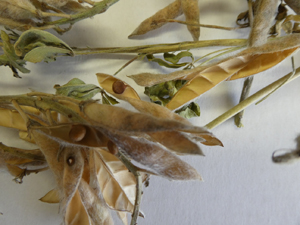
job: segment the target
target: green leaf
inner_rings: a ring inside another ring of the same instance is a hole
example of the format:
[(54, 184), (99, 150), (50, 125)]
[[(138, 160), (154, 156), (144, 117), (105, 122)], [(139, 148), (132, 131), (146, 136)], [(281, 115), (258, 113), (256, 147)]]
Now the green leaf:
[(55, 61), (58, 54), (60, 54), (69, 55), (70, 51), (67, 49), (48, 46), (43, 46), (35, 48), (29, 52), (25, 55), (24, 60), (27, 61), (34, 63), (41, 62), (41, 61), (50, 62)]
[(193, 61), (194, 59), (194, 58), (191, 52), (187, 51), (183, 51), (177, 54), (177, 55), (170, 53), (164, 53), (164, 58), (165, 60), (170, 62), (174, 64), (176, 64), (180, 61), (179, 60), (185, 57), (190, 57)]
[(4, 54), (0, 56), (0, 65), (9, 66), (12, 70), (14, 74), (14, 76), (19, 77), (17, 70), (21, 71), (23, 73), (27, 73), (31, 72), (22, 65), (25, 65), (26, 63), (24, 60), (20, 59), (20, 57), (16, 55), (13, 45), (11, 44), (9, 36), (3, 31), (1, 31), (1, 38), (3, 42), (3, 46), (2, 48), (4, 52)]
[(66, 84), (62, 86), (58, 85), (53, 86), (56, 90), (56, 94), (70, 97), (80, 100), (88, 100), (95, 96), (95, 95), (101, 91), (101, 89), (95, 85), (91, 84), (86, 84), (81, 80), (77, 78), (75, 78), (71, 80)]
[(200, 115), (200, 108), (198, 104), (193, 102), (192, 101), (189, 105), (185, 106), (180, 109), (176, 111), (175, 112), (181, 116), (187, 119), (194, 117), (199, 117)]
[(192, 61), (194, 60), (192, 53), (191, 53), (187, 51), (184, 51), (177, 54), (177, 55), (170, 53), (164, 53), (164, 58), (165, 60), (158, 58), (154, 57), (153, 54), (148, 54), (147, 57), (148, 61), (152, 61), (157, 63), (161, 66), (163, 66), (169, 68), (178, 68), (189, 65), (190, 63), (188, 62), (178, 63), (180, 59), (184, 58), (185, 57), (189, 57), (193, 60)]
[(74, 55), (73, 50), (64, 42), (52, 34), (48, 32), (40, 30), (31, 29), (22, 33), (18, 40), (16, 42), (14, 46), (15, 51), (18, 56), (22, 56), (26, 59), (31, 62), (37, 62), (44, 61), (48, 62), (53, 61), (58, 54), (64, 54), (72, 56)]
[(155, 85), (151, 87), (146, 87), (144, 92), (151, 100), (151, 101), (164, 106), (165, 105), (167, 104), (176, 93), (186, 82), (187, 81), (181, 80), (177, 80), (175, 81), (169, 81)]
[(119, 103), (116, 99), (110, 96), (103, 91), (101, 92), (102, 98), (102, 102), (103, 104), (114, 105)]

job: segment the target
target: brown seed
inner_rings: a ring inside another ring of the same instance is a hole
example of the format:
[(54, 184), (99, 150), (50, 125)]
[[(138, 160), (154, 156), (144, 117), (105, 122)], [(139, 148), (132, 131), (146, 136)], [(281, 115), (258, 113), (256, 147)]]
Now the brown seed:
[(71, 166), (75, 164), (75, 158), (73, 156), (69, 156), (67, 159), (67, 161), (66, 161), (69, 166)]
[(120, 81), (115, 81), (112, 86), (113, 91), (117, 94), (122, 94), (125, 90), (127, 86), (127, 85), (123, 83), (125, 82)]
[(114, 155), (116, 155), (118, 153), (118, 149), (116, 145), (110, 140), (109, 140), (107, 144), (107, 147), (110, 153)]
[(76, 142), (78, 142), (82, 140), (85, 136), (87, 131), (85, 127), (82, 125), (73, 125), (69, 133), (69, 135), (70, 139)]

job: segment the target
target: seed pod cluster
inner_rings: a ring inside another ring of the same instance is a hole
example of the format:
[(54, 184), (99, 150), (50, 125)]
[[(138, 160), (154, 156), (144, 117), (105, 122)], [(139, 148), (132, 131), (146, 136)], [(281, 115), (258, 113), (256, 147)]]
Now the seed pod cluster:
[(87, 8), (76, 1), (70, 0), (0, 0), (0, 24), (7, 26), (13, 29), (25, 30), (37, 25), (36, 21), (43, 22), (51, 20), (51, 17), (55, 16), (60, 17), (64, 17), (68, 18), (70, 14), (83, 11)]

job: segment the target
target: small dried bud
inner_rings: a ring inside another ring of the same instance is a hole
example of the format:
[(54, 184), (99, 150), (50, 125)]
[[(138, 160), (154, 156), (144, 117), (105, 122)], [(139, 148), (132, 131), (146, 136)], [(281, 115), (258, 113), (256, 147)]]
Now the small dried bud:
[(82, 140), (85, 136), (87, 131), (85, 127), (81, 125), (76, 125), (72, 126), (72, 127), (69, 133), (69, 135), (70, 139), (76, 142), (78, 142)]
[(122, 94), (125, 90), (127, 86), (128, 85), (126, 85), (121, 81), (115, 81), (112, 86), (113, 91), (117, 94)]

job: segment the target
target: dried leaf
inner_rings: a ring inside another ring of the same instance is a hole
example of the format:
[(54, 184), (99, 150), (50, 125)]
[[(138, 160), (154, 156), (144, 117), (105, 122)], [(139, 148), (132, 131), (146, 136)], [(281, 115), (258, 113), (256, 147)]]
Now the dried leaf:
[(91, 84), (86, 84), (81, 80), (77, 78), (74, 78), (71, 80), (66, 84), (61, 86), (59, 85), (55, 85), (54, 88), (56, 89), (56, 93), (57, 95), (61, 95), (73, 98), (80, 100), (88, 100), (95, 96), (96, 94), (100, 92), (100, 88), (95, 85)]
[(159, 28), (165, 24), (167, 23), (165, 22), (160, 22), (169, 19), (173, 19), (182, 14), (182, 12), (180, 0), (175, 0), (175, 1), (164, 8), (158, 11), (157, 13), (143, 21), (129, 36), (129, 38), (139, 35), (141, 35), (145, 34), (150, 31)]
[[(186, 22), (188, 23), (192, 23), (199, 24), (199, 11), (198, 0), (181, 0), (181, 6), (184, 14), (186, 18)], [(192, 36), (194, 41), (198, 41), (198, 40), (200, 36), (200, 27), (198, 26), (187, 25), (187, 27)]]

